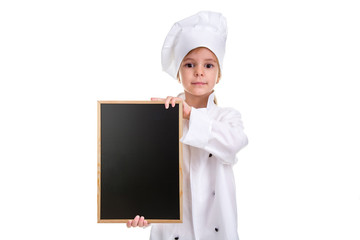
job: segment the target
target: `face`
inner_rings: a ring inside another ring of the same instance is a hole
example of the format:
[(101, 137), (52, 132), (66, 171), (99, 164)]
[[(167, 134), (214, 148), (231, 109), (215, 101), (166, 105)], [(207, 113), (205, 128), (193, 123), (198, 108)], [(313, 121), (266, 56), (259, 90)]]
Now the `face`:
[(218, 63), (217, 58), (212, 51), (204, 47), (200, 47), (202, 48), (197, 48), (189, 52), (184, 58), (180, 66), (179, 71), (179, 79), (183, 86), (185, 91), (194, 96), (201, 96), (206, 95), (211, 93), (220, 76), (219, 64)]

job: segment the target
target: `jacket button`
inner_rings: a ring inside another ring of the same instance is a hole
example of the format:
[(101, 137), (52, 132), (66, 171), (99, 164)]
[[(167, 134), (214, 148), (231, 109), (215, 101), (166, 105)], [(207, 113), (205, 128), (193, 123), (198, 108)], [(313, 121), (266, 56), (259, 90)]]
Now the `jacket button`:
[(215, 228), (215, 231), (218, 232), (220, 230), (217, 228)]
[(215, 196), (215, 191), (214, 192), (213, 190), (212, 195)]
[(210, 152), (209, 157), (212, 157), (212, 154)]

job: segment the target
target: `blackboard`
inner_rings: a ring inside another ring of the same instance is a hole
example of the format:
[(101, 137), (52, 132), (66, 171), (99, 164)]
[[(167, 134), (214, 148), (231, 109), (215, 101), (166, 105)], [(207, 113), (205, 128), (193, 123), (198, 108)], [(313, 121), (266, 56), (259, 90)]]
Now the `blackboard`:
[(182, 133), (182, 102), (177, 102), (175, 106), (165, 109), (164, 102), (146, 101), (98, 101), (98, 180), (97, 184), (98, 190), (98, 223), (115, 222), (124, 223), (138, 215), (145, 217), (149, 223), (182, 223), (182, 146), (180, 140)]

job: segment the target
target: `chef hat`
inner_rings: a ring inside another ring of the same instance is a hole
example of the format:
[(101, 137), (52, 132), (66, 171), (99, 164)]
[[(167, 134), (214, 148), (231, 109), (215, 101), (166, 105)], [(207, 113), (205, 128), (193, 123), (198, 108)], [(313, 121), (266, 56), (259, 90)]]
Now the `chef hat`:
[(216, 55), (221, 69), (225, 52), (225, 46), (227, 35), (227, 30), (226, 19), (222, 14), (214, 12), (203, 11), (194, 15), (175, 23), (168, 34), (163, 45), (161, 58), (163, 70), (176, 79), (179, 67), (184, 57), (192, 50), (199, 47), (205, 47), (211, 50)]

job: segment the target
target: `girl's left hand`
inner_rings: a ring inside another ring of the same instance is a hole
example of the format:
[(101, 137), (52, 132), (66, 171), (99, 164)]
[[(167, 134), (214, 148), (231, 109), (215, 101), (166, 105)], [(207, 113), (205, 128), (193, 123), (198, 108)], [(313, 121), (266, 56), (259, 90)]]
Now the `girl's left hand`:
[(175, 102), (178, 100), (183, 102), (183, 118), (189, 120), (191, 112), (191, 106), (190, 106), (186, 103), (184, 99), (177, 97), (173, 97), (169, 96), (166, 98), (151, 98), (151, 101), (165, 101), (165, 108), (168, 109), (171, 102), (172, 107), (175, 107)]

